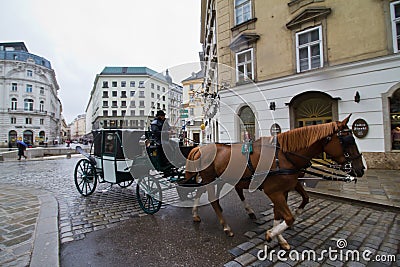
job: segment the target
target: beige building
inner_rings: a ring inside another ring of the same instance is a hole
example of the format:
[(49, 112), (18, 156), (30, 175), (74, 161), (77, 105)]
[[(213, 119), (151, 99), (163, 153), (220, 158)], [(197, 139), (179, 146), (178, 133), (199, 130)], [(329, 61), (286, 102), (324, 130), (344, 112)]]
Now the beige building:
[(201, 18), (202, 22), (201, 39), (204, 51), (206, 91), (220, 95), (219, 111), (213, 119), (217, 134), (216, 139), (223, 142), (241, 141), (245, 132), (249, 132), (254, 138), (299, 127), (342, 119), (350, 113), (354, 113), (348, 126), (356, 128), (362, 124), (362, 131), (357, 133), (357, 142), (371, 167), (399, 168), (397, 163), (400, 158), (400, 131), (396, 133), (396, 127), (400, 126), (400, 60), (399, 49), (400, 1), (381, 0), (291, 0), (230, 0), (226, 1), (202, 0)]
[(76, 141), (80, 142), (84, 140), (83, 139), (86, 133), (86, 114), (80, 114), (82, 115), (78, 115), (71, 123), (69, 127), (70, 129), (70, 136), (72, 141)]
[(180, 116), (184, 126), (183, 129), (183, 133), (188, 139), (198, 143), (202, 142), (203, 143), (207, 141), (206, 128), (209, 129), (204, 125), (209, 124), (204, 121), (204, 103), (203, 99), (204, 91), (204, 71), (200, 70), (198, 73), (194, 72), (188, 77), (182, 81), (183, 91), (183, 103)]

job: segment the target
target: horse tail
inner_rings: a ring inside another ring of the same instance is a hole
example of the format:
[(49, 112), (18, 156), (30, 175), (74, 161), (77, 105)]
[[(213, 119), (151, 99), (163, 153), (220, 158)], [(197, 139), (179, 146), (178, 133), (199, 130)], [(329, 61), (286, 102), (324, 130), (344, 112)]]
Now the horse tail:
[(201, 154), (200, 149), (200, 147), (194, 147), (189, 153), (186, 163), (185, 180), (188, 180), (198, 175), (198, 168), (196, 167), (197, 163), (195, 161), (199, 159), (200, 159)]

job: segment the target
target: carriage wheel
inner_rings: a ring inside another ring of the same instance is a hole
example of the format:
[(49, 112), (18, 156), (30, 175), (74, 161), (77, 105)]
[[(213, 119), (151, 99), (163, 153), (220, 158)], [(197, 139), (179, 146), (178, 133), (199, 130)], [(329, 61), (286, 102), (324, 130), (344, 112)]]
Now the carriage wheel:
[(84, 196), (88, 196), (94, 192), (96, 188), (97, 184), (97, 179), (96, 170), (92, 163), (89, 160), (85, 159), (81, 159), (77, 164), (75, 168), (74, 175), (75, 184), (80, 194)]
[(162, 193), (161, 188), (158, 181), (154, 177), (150, 176), (146, 176), (139, 179), (137, 183), (136, 191), (136, 195), (140, 206), (145, 213), (149, 214), (153, 214), (157, 212), (161, 207)]
[(130, 181), (126, 181), (118, 183), (118, 184), (121, 188), (125, 188), (130, 186), (133, 182), (135, 180), (128, 180)]

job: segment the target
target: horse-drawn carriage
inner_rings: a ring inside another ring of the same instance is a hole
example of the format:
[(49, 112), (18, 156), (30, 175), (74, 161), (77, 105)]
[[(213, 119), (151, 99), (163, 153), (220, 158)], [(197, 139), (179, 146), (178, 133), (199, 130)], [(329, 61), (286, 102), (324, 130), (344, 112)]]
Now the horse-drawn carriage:
[[(308, 201), (308, 197), (299, 180), (306, 173), (318, 176), (322, 179), (345, 181), (356, 181), (354, 177), (363, 177), (365, 167), (362, 155), (359, 151), (351, 130), (347, 125), (350, 115), (345, 120), (300, 128), (281, 133), (274, 137), (261, 137), (252, 143), (252, 149), (243, 149), (243, 144), (211, 144), (200, 147), (177, 147), (182, 153), (171, 153), (175, 155), (184, 155), (179, 159), (171, 158), (172, 165), (162, 165), (158, 149), (152, 141), (148, 132), (127, 130), (103, 130), (94, 132), (94, 152), (86, 153), (78, 149), (86, 157), (78, 162), (75, 171), (75, 183), (80, 193), (85, 196), (92, 194), (98, 182), (106, 182), (124, 187), (128, 186), (137, 178), (136, 194), (139, 204), (146, 213), (152, 214), (160, 209), (163, 198), (162, 193), (177, 184), (187, 186), (194, 191), (193, 220), (200, 221), (197, 211), (198, 201), (202, 193), (207, 191), (208, 198), (226, 234), (232, 236), (233, 232), (222, 216), (222, 209), (219, 204), (218, 185), (215, 181), (222, 181), (222, 185), (228, 184), (234, 187), (250, 217), (254, 217), (254, 212), (244, 199), (243, 189), (261, 189), (274, 204), (274, 227), (266, 232), (266, 241), (277, 237), (280, 245), (286, 249), (291, 248), (281, 234), (286, 229), (293, 224), (295, 218), (286, 202), (288, 191), (295, 190), (301, 195), (303, 200), (295, 213), (299, 215)], [(332, 158), (333, 162), (325, 165), (330, 171), (319, 168), (315, 170), (333, 175), (319, 174), (314, 171), (309, 171), (313, 158), (324, 152)], [(176, 187), (179, 196), (184, 198), (188, 193), (179, 194), (180, 187)], [(338, 174), (337, 170), (344, 171), (342, 175)], [(213, 192), (216, 187), (217, 194)]]
[[(162, 202), (162, 191), (174, 187), (175, 183), (183, 178), (184, 174), (184, 170), (185, 158), (195, 145), (191, 146), (179, 146), (173, 142), (173, 149), (179, 149), (172, 154), (171, 163), (164, 163), (160, 156), (162, 148), (152, 140), (150, 132), (141, 130), (106, 129), (93, 131), (93, 141), (89, 153), (85, 152), (80, 146), (76, 148), (78, 152), (86, 157), (79, 160), (75, 167), (74, 176), (75, 184), (80, 194), (84, 196), (90, 196), (95, 190), (98, 183), (108, 183), (111, 185), (118, 184), (120, 187), (125, 188), (131, 185), (136, 179), (136, 196), (139, 204), (143, 211), (149, 214), (153, 214), (160, 209)], [(182, 153), (175, 153), (178, 151)]]

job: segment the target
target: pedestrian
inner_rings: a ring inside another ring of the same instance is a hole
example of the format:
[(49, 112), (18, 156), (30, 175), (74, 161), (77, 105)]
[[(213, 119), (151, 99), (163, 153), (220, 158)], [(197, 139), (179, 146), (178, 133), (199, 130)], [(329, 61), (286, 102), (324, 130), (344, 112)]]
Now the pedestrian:
[(22, 141), (17, 141), (18, 155), (18, 160), (21, 160), (21, 157), (27, 158), (24, 153), (26, 149), (27, 145)]

